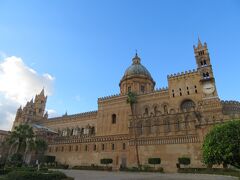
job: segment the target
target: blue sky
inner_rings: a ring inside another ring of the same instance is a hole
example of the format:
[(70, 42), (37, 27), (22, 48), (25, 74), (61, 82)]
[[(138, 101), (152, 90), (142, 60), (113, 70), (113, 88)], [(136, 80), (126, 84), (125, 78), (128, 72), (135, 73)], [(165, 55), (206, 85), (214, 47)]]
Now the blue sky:
[[(240, 2), (236, 0), (219, 1), (188, 1), (170, 0), (166, 1), (154, 0), (100, 0), (70, 1), (64, 0), (40, 1), (26, 0), (22, 1), (0, 0), (0, 52), (2, 56), (0, 63), (4, 61), (4, 57), (15, 56), (21, 58), (25, 66), (34, 70), (40, 75), (46, 73), (54, 77), (51, 94), (48, 99), (47, 108), (53, 109), (60, 115), (64, 114), (66, 110), (70, 114), (93, 110), (97, 110), (97, 98), (113, 94), (119, 93), (119, 82), (126, 68), (130, 65), (136, 48), (143, 63), (151, 73), (156, 83), (156, 87), (167, 86), (167, 75), (196, 68), (193, 50), (193, 45), (197, 43), (198, 35), (203, 42), (207, 42), (214, 71), (219, 97), (228, 100), (232, 99), (239, 100), (240, 85), (239, 80), (240, 52)], [(20, 88), (23, 84), (18, 82)]]

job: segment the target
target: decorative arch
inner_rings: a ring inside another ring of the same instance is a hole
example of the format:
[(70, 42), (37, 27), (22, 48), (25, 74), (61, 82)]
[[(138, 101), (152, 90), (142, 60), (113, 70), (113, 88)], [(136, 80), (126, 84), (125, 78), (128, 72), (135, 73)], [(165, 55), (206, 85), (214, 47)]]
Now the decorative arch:
[(152, 107), (154, 115), (155, 116), (157, 116), (161, 114), (160, 109), (158, 104), (153, 104)]
[(148, 116), (150, 114), (150, 110), (149, 105), (144, 105), (143, 108), (143, 116)]
[(163, 108), (163, 112), (164, 114), (168, 114), (168, 112), (169, 104), (165, 102), (163, 103), (162, 103), (161, 107)]
[(190, 99), (187, 99), (183, 101), (182, 102), (180, 106), (180, 109), (185, 112), (190, 111), (195, 109), (196, 105), (194, 101)]
[(171, 108), (170, 110), (170, 114), (175, 114), (176, 113), (175, 109)]

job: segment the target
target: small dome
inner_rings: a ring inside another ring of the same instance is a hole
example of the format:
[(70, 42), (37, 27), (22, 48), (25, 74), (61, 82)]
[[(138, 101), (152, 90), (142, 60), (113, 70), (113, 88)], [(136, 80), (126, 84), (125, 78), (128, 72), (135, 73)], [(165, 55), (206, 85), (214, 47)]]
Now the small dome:
[(133, 61), (132, 65), (129, 67), (127, 69), (124, 74), (123, 78), (121, 79), (123, 79), (135, 76), (144, 76), (152, 80), (153, 80), (150, 73), (149, 72), (140, 62), (141, 59), (139, 58), (137, 54), (136, 54), (132, 61)]

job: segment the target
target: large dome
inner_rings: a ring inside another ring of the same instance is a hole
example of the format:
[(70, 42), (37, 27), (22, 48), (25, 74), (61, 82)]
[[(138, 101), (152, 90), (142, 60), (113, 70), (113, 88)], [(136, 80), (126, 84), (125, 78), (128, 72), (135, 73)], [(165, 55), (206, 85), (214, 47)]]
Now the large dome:
[(128, 78), (134, 77), (136, 76), (140, 76), (151, 79), (152, 80), (153, 80), (150, 73), (149, 72), (140, 62), (140, 59), (137, 54), (136, 54), (134, 58), (133, 57), (133, 62), (131, 66), (127, 68), (122, 79), (122, 80)]
[(136, 53), (135, 57), (132, 60), (132, 65), (126, 69), (126, 70), (119, 84), (121, 94), (126, 94), (131, 91), (136, 93), (139, 94), (152, 92), (154, 89), (155, 83), (151, 75), (147, 69), (141, 64), (141, 60)]

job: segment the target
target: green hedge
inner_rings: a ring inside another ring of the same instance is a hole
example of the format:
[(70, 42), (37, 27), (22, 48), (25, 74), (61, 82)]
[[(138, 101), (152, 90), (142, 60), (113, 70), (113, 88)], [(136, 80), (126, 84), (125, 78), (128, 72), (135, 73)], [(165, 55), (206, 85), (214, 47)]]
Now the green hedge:
[(7, 169), (0, 169), (0, 175), (4, 175), (9, 173), (11, 171)]
[(68, 169), (69, 167), (69, 165), (65, 164), (58, 164), (54, 165), (50, 164), (52, 165), (47, 165), (47, 168), (54, 169)]
[(139, 169), (138, 167), (131, 167), (127, 168), (129, 167), (120, 168), (120, 171), (136, 172), (160, 172), (160, 173), (164, 172), (164, 169), (161, 167), (155, 168), (145, 165), (141, 167), (143, 168)]
[(67, 177), (64, 173), (56, 171), (46, 173), (42, 172), (36, 172), (38, 171), (33, 172), (27, 171), (13, 171), (9, 173), (8, 173), (6, 177), (9, 180), (41, 180), (62, 180), (67, 178)]
[(161, 163), (161, 159), (159, 158), (149, 158), (148, 161), (149, 164), (155, 164), (153, 165), (160, 164)]
[(83, 170), (104, 170), (111, 171), (112, 169), (112, 167), (100, 166), (96, 165), (92, 165), (90, 166), (76, 166), (72, 167), (72, 169)]
[(180, 164), (187, 165), (189, 165), (191, 162), (190, 158), (186, 157), (182, 157), (178, 158), (179, 165)]
[(114, 161), (113, 160), (109, 158), (110, 159), (106, 158), (105, 159), (101, 159), (100, 162), (102, 164), (106, 164), (104, 165), (110, 164)]

